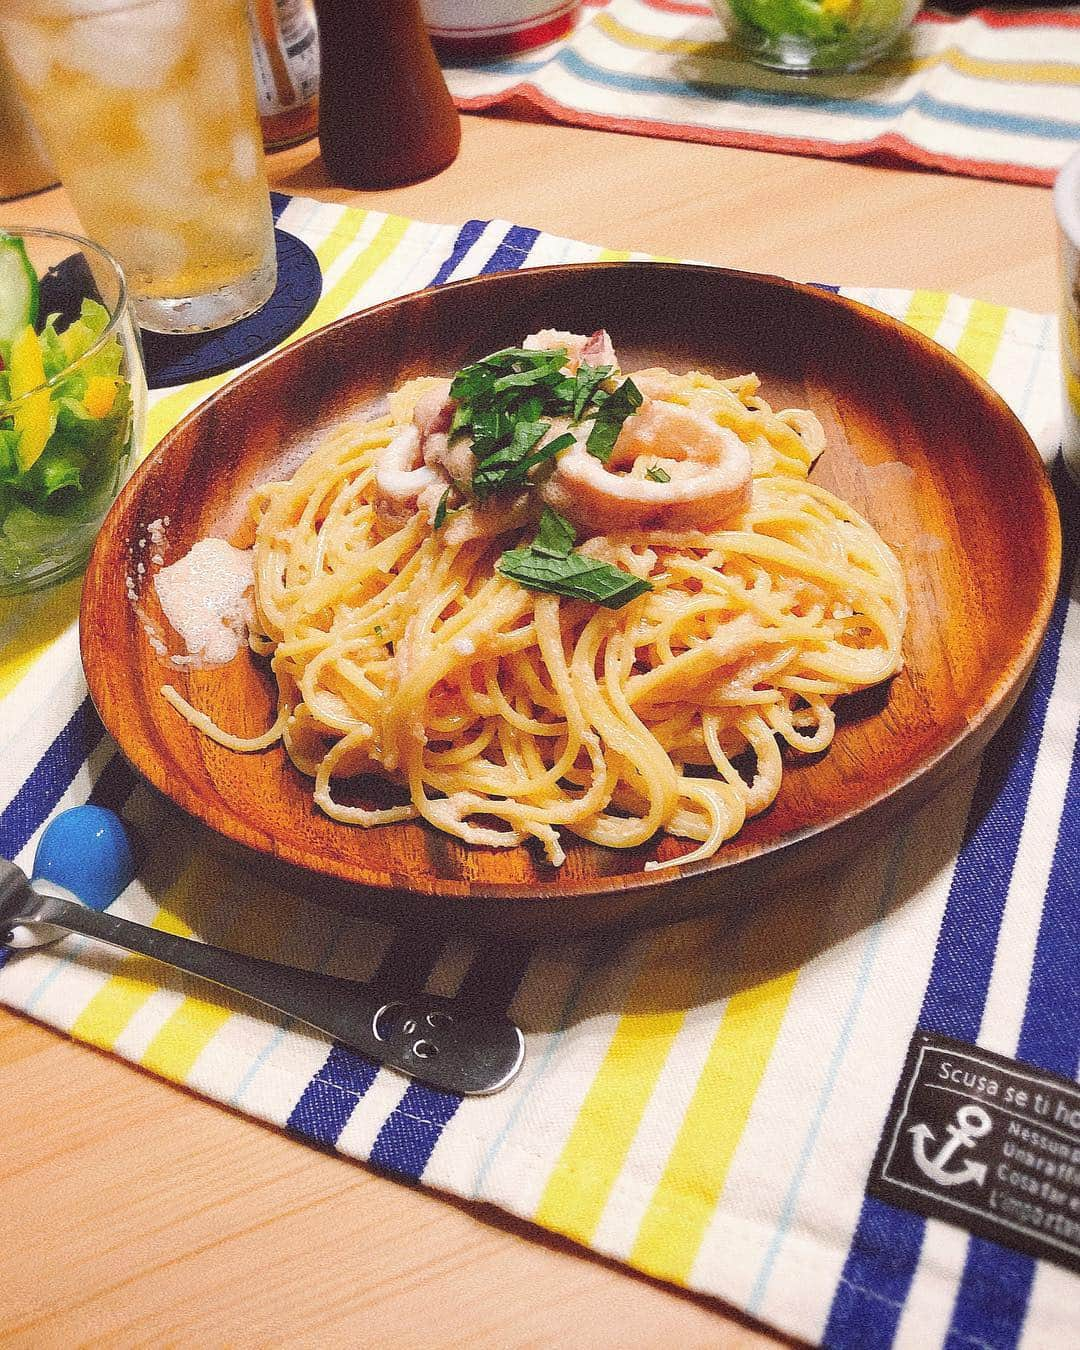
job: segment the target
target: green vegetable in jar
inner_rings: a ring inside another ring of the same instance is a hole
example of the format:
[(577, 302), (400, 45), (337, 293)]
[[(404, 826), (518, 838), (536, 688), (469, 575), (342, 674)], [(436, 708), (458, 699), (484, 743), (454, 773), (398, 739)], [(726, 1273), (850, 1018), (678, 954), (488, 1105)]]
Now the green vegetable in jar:
[[(132, 404), (130, 385), (121, 370), (123, 355), (119, 340), (113, 336), (96, 347), (110, 322), (107, 309), (92, 299), (83, 299), (79, 317), (61, 330), (58, 315), (49, 315), (40, 331), (29, 321), (11, 335), (0, 337), (0, 568), (13, 574), (69, 552), (72, 530), (95, 527), (114, 495), (131, 436)], [(0, 300), (0, 313), (13, 309)], [(0, 274), (4, 251), (0, 247)]]

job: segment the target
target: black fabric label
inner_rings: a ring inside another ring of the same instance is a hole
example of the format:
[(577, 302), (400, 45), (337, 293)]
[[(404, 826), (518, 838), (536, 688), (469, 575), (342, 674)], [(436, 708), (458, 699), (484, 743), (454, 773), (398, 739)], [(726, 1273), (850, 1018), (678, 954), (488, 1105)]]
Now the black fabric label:
[(898, 1206), (958, 1225), (977, 1235), (1080, 1272), (1080, 1088), (1076, 1083), (964, 1042), (922, 1030), (916, 1030), (871, 1171), (867, 1193)]

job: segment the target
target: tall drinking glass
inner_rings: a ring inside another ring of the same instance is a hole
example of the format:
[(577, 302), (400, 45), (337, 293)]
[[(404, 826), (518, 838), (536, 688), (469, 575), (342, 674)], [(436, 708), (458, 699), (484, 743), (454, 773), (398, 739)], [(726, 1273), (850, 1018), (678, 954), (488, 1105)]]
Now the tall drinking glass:
[(14, 77), (0, 45), (0, 141), (3, 145), (3, 152), (0, 156), (0, 200), (21, 196), (55, 184), (58, 177), (45, 157), (45, 153), (16, 86)]
[(257, 310), (272, 294), (276, 279), (274, 237), (257, 110), (246, 0), (4, 0), (0, 8), (0, 36), (32, 114), (87, 233), (102, 242), (123, 264), (139, 324), (159, 332), (193, 332), (221, 327)]

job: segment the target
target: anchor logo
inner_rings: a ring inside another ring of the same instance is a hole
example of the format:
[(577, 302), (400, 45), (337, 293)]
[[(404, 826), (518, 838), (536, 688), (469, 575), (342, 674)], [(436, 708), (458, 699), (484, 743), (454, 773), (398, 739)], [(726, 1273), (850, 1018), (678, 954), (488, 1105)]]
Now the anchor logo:
[(908, 1131), (913, 1137), (912, 1147), (914, 1160), (921, 1172), (941, 1186), (950, 1187), (973, 1181), (979, 1186), (984, 1182), (988, 1168), (986, 1164), (964, 1159), (960, 1167), (948, 1171), (948, 1164), (960, 1148), (971, 1149), (975, 1140), (984, 1137), (992, 1129), (992, 1121), (988, 1112), (978, 1105), (967, 1105), (956, 1110), (956, 1124), (947, 1125), (945, 1133), (950, 1136), (934, 1156), (929, 1156), (927, 1146), (937, 1141), (929, 1126), (923, 1123), (912, 1126)]

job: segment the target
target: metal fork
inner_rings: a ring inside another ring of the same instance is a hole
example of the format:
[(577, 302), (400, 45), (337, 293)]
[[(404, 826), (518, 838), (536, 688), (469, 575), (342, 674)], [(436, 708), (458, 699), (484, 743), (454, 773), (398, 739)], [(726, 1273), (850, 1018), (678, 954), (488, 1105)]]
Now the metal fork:
[(53, 882), (31, 882), (16, 864), (0, 858), (0, 945), (27, 947), (51, 943), (73, 932), (156, 960), (256, 1000), (321, 1031), (374, 1060), (438, 1088), (467, 1095), (495, 1093), (516, 1077), (524, 1058), (524, 1036), (509, 1019), (467, 1007), (459, 1000), (426, 994), (403, 994), (380, 985), (338, 978), (262, 960), (184, 938), (88, 908), (71, 892)]

